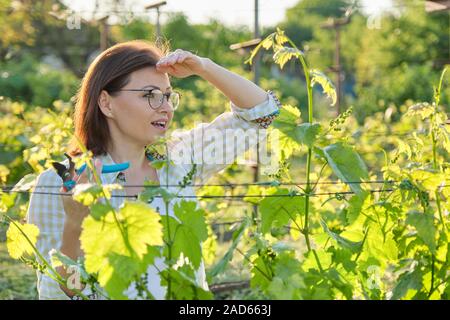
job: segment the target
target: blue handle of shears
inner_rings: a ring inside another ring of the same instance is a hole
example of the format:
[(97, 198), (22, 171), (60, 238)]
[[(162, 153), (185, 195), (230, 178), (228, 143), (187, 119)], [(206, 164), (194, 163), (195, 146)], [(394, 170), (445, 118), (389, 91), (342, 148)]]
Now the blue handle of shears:
[[(104, 165), (102, 168), (102, 173), (108, 173), (119, 172), (128, 169), (130, 164), (129, 162), (127, 162), (123, 163), (110, 165)], [(79, 175), (86, 169), (87, 165), (85, 164), (83, 164), (80, 168), (75, 171), (77, 171), (77, 175)]]

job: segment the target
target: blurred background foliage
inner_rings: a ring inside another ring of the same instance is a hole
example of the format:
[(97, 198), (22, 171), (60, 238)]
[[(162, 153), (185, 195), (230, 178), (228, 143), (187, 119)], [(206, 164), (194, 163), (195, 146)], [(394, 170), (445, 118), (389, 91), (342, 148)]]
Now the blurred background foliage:
[[(265, 37), (277, 27), (282, 28), (298, 47), (305, 51), (309, 65), (322, 70), (336, 82), (336, 74), (333, 70), (335, 49), (335, 31), (322, 26), (331, 18), (349, 18), (349, 23), (341, 27), (341, 63), (343, 71), (341, 112), (353, 106), (353, 117), (357, 124), (366, 126), (372, 119), (383, 119), (388, 127), (393, 127), (407, 107), (415, 102), (430, 101), (433, 95), (431, 83), (436, 83), (442, 67), (450, 61), (449, 13), (426, 13), (424, 1), (392, 0), (392, 8), (375, 18), (365, 15), (359, 0), (301, 0), (286, 11), (284, 19), (276, 26), (262, 28), (261, 37)], [(14, 183), (24, 174), (41, 170), (47, 157), (55, 150), (63, 152), (64, 145), (46, 150), (45, 143), (51, 146), (62, 142), (69, 133), (53, 132), (52, 122), (63, 121), (56, 116), (51, 117), (48, 112), (65, 113), (69, 119), (73, 111), (73, 104), (81, 79), (89, 64), (100, 52), (101, 24), (98, 19), (84, 17), (79, 20), (79, 25), (74, 27), (73, 15), (63, 1), (55, 0), (32, 1), (26, 0), (0, 0), (0, 115), (0, 166), (5, 182)], [(230, 49), (230, 45), (249, 40), (253, 37), (252, 30), (244, 26), (230, 26), (212, 18), (208, 23), (192, 24), (183, 12), (169, 12), (161, 28), (162, 41), (167, 42), (172, 50), (181, 48), (209, 58), (231, 70), (252, 79), (252, 67), (244, 63), (250, 53)], [(173, 128), (189, 128), (200, 122), (208, 121), (229, 108), (227, 99), (211, 85), (197, 76), (183, 79), (172, 79), (173, 86), (182, 93), (182, 103), (175, 116)], [(303, 75), (297, 60), (288, 62), (281, 71), (273, 63), (272, 56), (267, 52), (262, 54), (260, 86), (275, 91), (283, 103), (298, 107), (306, 115), (306, 97)], [(107, 45), (134, 39), (156, 40), (156, 27), (147, 15), (131, 15), (127, 8), (131, 0), (113, 0), (111, 9)], [(319, 121), (327, 121), (337, 114), (317, 90), (315, 115)], [(448, 113), (450, 89), (444, 85), (442, 103)], [(63, 127), (71, 131), (71, 121), (53, 127)]]
[[(360, 10), (360, 2), (352, 0), (299, 0), (297, 4), (287, 10), (283, 21), (276, 26), (262, 28), (261, 39), (280, 27), (305, 52), (310, 66), (322, 70), (335, 82), (336, 75), (333, 71), (335, 48), (335, 32), (322, 27), (328, 19), (349, 16), (350, 22), (341, 28), (341, 62), (343, 70), (343, 92), (341, 112), (352, 106), (354, 111), (343, 133), (351, 133), (358, 142), (358, 151), (364, 158), (370, 168), (378, 168), (385, 158), (381, 148), (389, 150), (400, 138), (391, 133), (405, 132), (412, 127), (398, 121), (409, 106), (416, 102), (432, 100), (433, 91), (430, 85), (437, 82), (442, 67), (450, 62), (450, 13), (426, 13), (423, 0), (392, 0), (392, 8), (374, 20)], [(56, 0), (0, 0), (0, 182), (8, 184), (17, 182), (25, 174), (43, 171), (50, 159), (61, 156), (72, 125), (70, 117), (73, 111), (73, 104), (81, 79), (89, 64), (100, 52), (100, 26), (98, 21), (81, 19), (79, 28), (69, 28), (68, 22), (71, 17), (64, 2)], [(246, 27), (226, 25), (215, 18), (204, 24), (192, 24), (183, 12), (172, 12), (162, 26), (162, 34), (172, 49), (181, 48), (209, 58), (229, 69), (252, 79), (251, 67), (243, 62), (250, 56), (230, 49), (229, 45), (253, 39), (253, 31)], [(182, 93), (182, 103), (175, 116), (173, 128), (188, 128), (201, 121), (208, 121), (227, 109), (229, 102), (220, 92), (197, 76), (184, 79), (172, 79), (173, 86)], [(307, 103), (303, 75), (297, 62), (291, 61), (281, 71), (275, 66), (271, 55), (266, 53), (262, 55), (260, 86), (275, 91), (282, 102), (300, 108), (304, 118)], [(130, 16), (124, 9), (112, 13), (115, 19), (110, 23), (108, 45), (135, 39), (155, 40), (156, 29), (152, 22), (142, 16)], [(6, 281), (11, 270), (3, 250), (0, 246), (0, 298), (30, 298), (35, 296), (18, 281)], [(337, 112), (316, 92), (315, 117), (320, 121), (329, 121)], [(241, 182), (251, 180), (251, 172), (230, 166), (223, 178), (227, 182), (239, 172)], [(449, 114), (450, 88), (445, 85), (441, 101)], [(126, 9), (128, 0), (110, 1)], [(23, 279), (29, 278), (32, 284), (33, 275), (24, 270)], [(300, 154), (294, 163), (301, 165), (305, 154)]]
[[(286, 11), (284, 19), (279, 25), (295, 43), (307, 53), (309, 64), (325, 71), (334, 81), (337, 77), (333, 72), (335, 45), (335, 31), (321, 27), (330, 18), (340, 18), (350, 13), (350, 23), (341, 28), (341, 62), (343, 70), (343, 111), (352, 104), (359, 123), (375, 112), (386, 110), (390, 105), (399, 106), (408, 99), (419, 101), (429, 100), (433, 93), (426, 84), (435, 82), (440, 69), (450, 61), (449, 36), (449, 13), (426, 13), (423, 1), (393, 0), (392, 9), (374, 20), (362, 13), (360, 1), (340, 0), (302, 0)], [(69, 101), (75, 95), (81, 78), (87, 67), (99, 52), (100, 30), (99, 21), (81, 19), (79, 28), (71, 28), (68, 23), (71, 16), (63, 2), (56, 0), (31, 1), (0, 0), (0, 95), (34, 106), (51, 107), (55, 100)], [(248, 55), (239, 54), (229, 48), (231, 44), (246, 41), (253, 37), (252, 31), (243, 26), (231, 27), (214, 18), (205, 24), (192, 24), (183, 12), (171, 12), (162, 27), (162, 33), (171, 48), (182, 48), (206, 56), (232, 70), (251, 78), (251, 67), (243, 63)], [(177, 123), (187, 125), (187, 117), (200, 118), (208, 120), (223, 109), (227, 102), (218, 92), (195, 77), (185, 79), (173, 79), (173, 84), (184, 93), (183, 105), (176, 117)], [(262, 56), (262, 85), (267, 89), (275, 89), (281, 97), (291, 97), (289, 102), (304, 109), (305, 94), (302, 83), (302, 74), (295, 62), (288, 63), (281, 73), (273, 67), (271, 55)], [(123, 9), (114, 13), (114, 23), (110, 23), (108, 45), (133, 39), (155, 40), (156, 27), (149, 20), (141, 15), (132, 16)], [(327, 117), (331, 111), (324, 102), (319, 111), (320, 116)], [(122, 8), (127, 8), (127, 0), (111, 1)], [(262, 29), (262, 37), (272, 32), (276, 26)], [(443, 102), (447, 102), (449, 94), (446, 90)]]

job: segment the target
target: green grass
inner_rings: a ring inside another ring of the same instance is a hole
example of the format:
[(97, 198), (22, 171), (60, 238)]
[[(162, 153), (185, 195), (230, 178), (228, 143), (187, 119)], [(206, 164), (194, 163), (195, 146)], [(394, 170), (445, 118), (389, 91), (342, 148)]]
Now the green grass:
[(36, 280), (36, 274), (34, 270), (21, 262), (11, 258), (8, 253), (5, 242), (0, 242), (0, 300), (24, 300), (37, 299)]

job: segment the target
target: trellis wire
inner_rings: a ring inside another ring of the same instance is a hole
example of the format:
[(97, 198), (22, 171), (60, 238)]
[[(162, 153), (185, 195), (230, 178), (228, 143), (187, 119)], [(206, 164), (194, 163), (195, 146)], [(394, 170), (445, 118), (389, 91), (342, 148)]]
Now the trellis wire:
[[(292, 182), (286, 183), (274, 181), (269, 182), (264, 182), (242, 183), (234, 183), (212, 184), (192, 184), (184, 186), (186, 187), (230, 187), (228, 188), (251, 186), (269, 187), (286, 186), (292, 186), (305, 185), (308, 183), (303, 181), (297, 182)], [(386, 183), (391, 184), (401, 182), (394, 180), (375, 180), (371, 181), (320, 181), (316, 183), (309, 183), (315, 185), (330, 185), (353, 184), (379, 184)], [(147, 188), (172, 187), (183, 187), (182, 185), (176, 184), (163, 184), (159, 185), (122, 185), (123, 188), (134, 188), (138, 187)], [(38, 186), (33, 186), (33, 188), (61, 188), (61, 185), (36, 185)], [(6, 185), (1, 187), (2, 190), (8, 191), (8, 189), (13, 190), (17, 185)]]
[[(194, 198), (195, 199), (229, 199), (260, 198), (269, 198), (274, 197), (278, 198), (287, 197), (303, 197), (308, 195), (309, 197), (320, 196), (340, 195), (357, 194), (353, 191), (336, 191), (334, 192), (312, 193), (308, 194), (304, 193), (294, 193), (277, 195), (273, 194), (269, 195), (207, 195), (173, 195), (174, 198), (190, 199)], [(29, 193), (49, 195), (73, 196), (73, 193), (49, 192), (30, 191), (16, 190), (12, 190), (8, 192), (17, 193)], [(395, 191), (397, 189), (371, 189), (367, 190), (363, 190), (372, 193)], [(111, 195), (111, 197), (122, 198), (133, 198), (137, 199), (139, 197), (136, 195)], [(164, 198), (164, 196), (159, 195), (155, 195), (151, 198)], [(450, 185), (444, 185), (440, 188), (449, 187)]]

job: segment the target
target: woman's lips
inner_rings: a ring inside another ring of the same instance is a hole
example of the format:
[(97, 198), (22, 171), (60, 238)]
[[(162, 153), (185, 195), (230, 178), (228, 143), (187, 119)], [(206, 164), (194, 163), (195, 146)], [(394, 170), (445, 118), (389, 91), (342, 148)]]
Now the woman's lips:
[(152, 125), (159, 130), (165, 131), (167, 129), (167, 125), (168, 121), (166, 120), (159, 120), (151, 122)]

